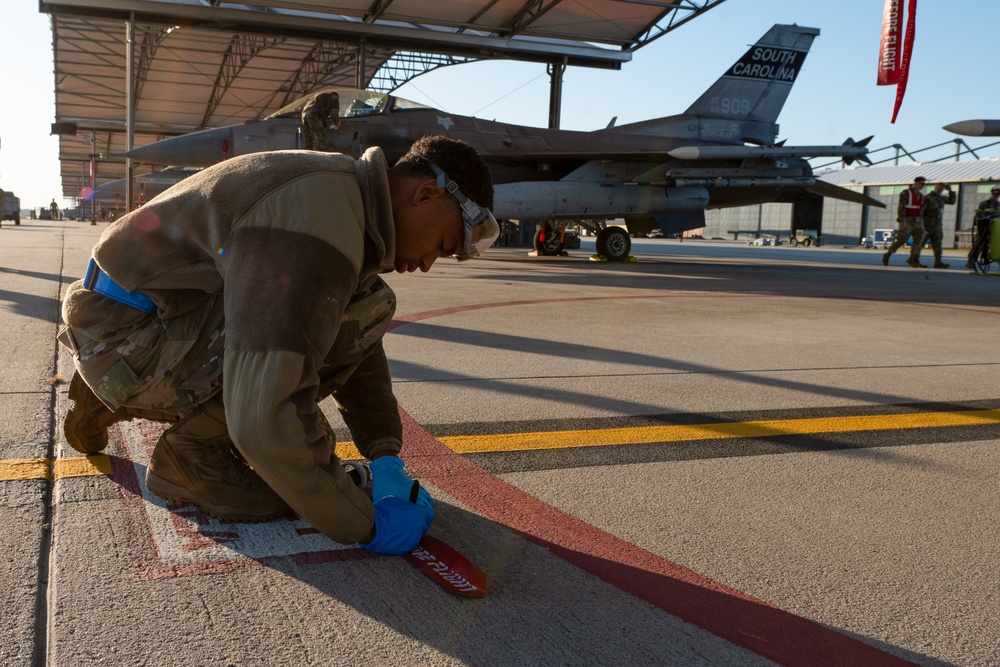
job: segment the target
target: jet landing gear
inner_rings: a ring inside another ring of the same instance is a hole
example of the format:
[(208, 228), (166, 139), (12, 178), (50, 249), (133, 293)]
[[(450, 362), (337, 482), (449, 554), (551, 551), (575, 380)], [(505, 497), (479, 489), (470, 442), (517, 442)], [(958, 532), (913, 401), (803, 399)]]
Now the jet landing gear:
[(599, 231), (596, 240), (596, 250), (598, 256), (602, 256), (608, 261), (628, 261), (630, 256), (631, 244), (631, 240), (626, 229), (615, 226), (609, 226)]
[(569, 254), (564, 249), (564, 238), (566, 223), (559, 225), (544, 221), (536, 232), (533, 241), (533, 247), (538, 256), (565, 256)]

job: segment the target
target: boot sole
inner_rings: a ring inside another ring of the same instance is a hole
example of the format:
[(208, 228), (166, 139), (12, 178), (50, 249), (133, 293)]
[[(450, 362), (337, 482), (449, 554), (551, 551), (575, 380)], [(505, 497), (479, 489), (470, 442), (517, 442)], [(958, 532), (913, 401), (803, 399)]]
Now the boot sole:
[(164, 479), (153, 472), (147, 469), (146, 482), (147, 489), (152, 493), (161, 498), (177, 505), (194, 505), (204, 510), (213, 517), (224, 522), (246, 522), (255, 523), (268, 521), (283, 517), (292, 511), (290, 507), (266, 513), (249, 513), (240, 509), (223, 505), (213, 505), (193, 496), (186, 488), (172, 483)]

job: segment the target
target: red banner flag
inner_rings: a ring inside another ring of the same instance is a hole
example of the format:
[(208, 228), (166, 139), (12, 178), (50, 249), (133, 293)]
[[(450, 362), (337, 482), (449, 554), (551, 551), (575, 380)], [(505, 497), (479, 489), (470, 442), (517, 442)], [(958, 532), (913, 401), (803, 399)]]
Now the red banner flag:
[(900, 74), (897, 86), (896, 97), (892, 116), (891, 123), (894, 124), (904, 97), (908, 78), (913, 45), (915, 37), (915, 20), (917, 5), (917, 0), (909, 0), (908, 9), (907, 23), (902, 52), (900, 60)]
[(903, 0), (886, 0), (884, 8), (881, 40), (879, 54), (878, 78), (877, 85), (894, 85), (898, 83), (900, 76), (900, 38), (903, 15)]

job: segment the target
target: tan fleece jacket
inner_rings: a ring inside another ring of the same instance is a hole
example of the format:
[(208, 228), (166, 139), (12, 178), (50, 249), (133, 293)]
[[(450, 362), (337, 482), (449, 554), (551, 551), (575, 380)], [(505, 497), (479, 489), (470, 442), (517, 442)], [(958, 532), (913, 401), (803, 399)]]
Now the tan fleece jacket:
[[(145, 293), (157, 303), (163, 321), (196, 310), (209, 295), (224, 295), (225, 325), (223, 392), (230, 435), (250, 464), (300, 515), (333, 539), (347, 544), (362, 540), (371, 529), (374, 514), (371, 502), (332, 461), (332, 444), (316, 403), (333, 392), (362, 454), (368, 457), (380, 451), (399, 451), (401, 428), (379, 330), (376, 340), (363, 341), (357, 321), (348, 321), (349, 305), (370, 296), (378, 274), (393, 268), (394, 236), (385, 160), (379, 149), (370, 149), (358, 162), (344, 155), (296, 151), (261, 153), (234, 158), (191, 177), (110, 227), (93, 251), (98, 264), (125, 289)], [(122, 318), (136, 315), (115, 308)]]

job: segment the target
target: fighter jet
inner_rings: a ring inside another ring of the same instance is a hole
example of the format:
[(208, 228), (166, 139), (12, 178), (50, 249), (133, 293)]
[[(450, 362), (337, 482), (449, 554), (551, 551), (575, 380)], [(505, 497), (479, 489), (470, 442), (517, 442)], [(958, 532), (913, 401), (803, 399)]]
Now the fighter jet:
[[(791, 202), (815, 196), (829, 196), (882, 207), (881, 203), (865, 195), (816, 180), (806, 158), (830, 156), (865, 162), (869, 138), (836, 146), (788, 146), (777, 142), (777, 118), (819, 29), (790, 25), (775, 25), (682, 114), (602, 129), (590, 132), (526, 127), (453, 114), (391, 95), (346, 88), (334, 88), (340, 103), (339, 125), (326, 131), (325, 149), (359, 156), (368, 146), (380, 146), (391, 163), (405, 153), (416, 138), (434, 133), (462, 139), (474, 146), (489, 164), (496, 184), (494, 215), (499, 219), (547, 221), (536, 235), (536, 248), (543, 254), (559, 253), (563, 237), (554, 231), (558, 221), (573, 220), (597, 233), (597, 251), (611, 260), (626, 260), (631, 244), (629, 233), (647, 232), (658, 226), (667, 235), (704, 226), (704, 210), (769, 202)], [(302, 148), (301, 111), (311, 97), (296, 101), (263, 119), (163, 140), (132, 151), (127, 155), (142, 162), (204, 167), (233, 156), (261, 151)], [(606, 223), (612, 219), (624, 219), (628, 230)]]
[[(134, 176), (135, 194), (136, 203), (140, 205), (186, 178), (201, 169), (196, 168), (171, 166), (160, 170)], [(100, 202), (122, 201), (125, 195), (126, 187), (126, 179), (119, 179), (94, 187), (93, 198)]]

